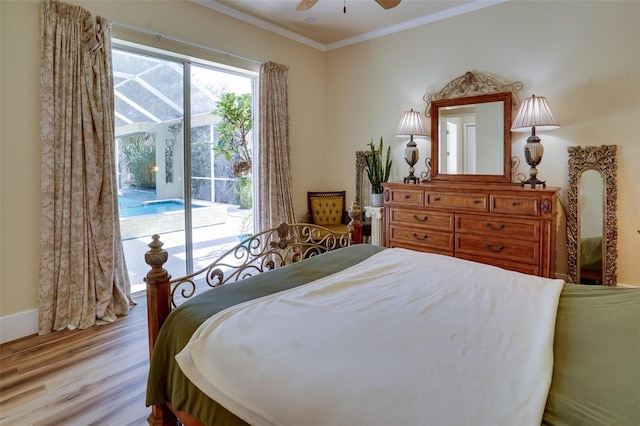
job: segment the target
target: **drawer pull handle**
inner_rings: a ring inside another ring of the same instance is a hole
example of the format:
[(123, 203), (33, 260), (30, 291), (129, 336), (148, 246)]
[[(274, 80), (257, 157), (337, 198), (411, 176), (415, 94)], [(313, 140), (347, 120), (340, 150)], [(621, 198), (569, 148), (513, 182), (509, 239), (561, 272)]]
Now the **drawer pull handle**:
[(481, 201), (479, 200), (473, 200), (473, 204), (476, 205), (481, 203)]
[(514, 201), (515, 202), (513, 202), (510, 204), (514, 207), (518, 205), (518, 203)]
[(434, 202), (437, 202), (441, 200), (441, 197), (434, 197)]
[(488, 243), (485, 243), (484, 245), (486, 249), (490, 250), (488, 251), (497, 252), (495, 253), (502, 251), (504, 248), (504, 246), (500, 245), (498, 247), (494, 248)]
[(413, 217), (413, 218), (418, 221), (423, 222), (427, 221), (428, 220), (428, 216), (425, 215), (423, 218), (419, 218), (415, 213)]
[(406, 194), (405, 194), (404, 198), (405, 200), (410, 199), (410, 195)]
[(414, 233), (413, 235), (415, 239), (422, 241), (426, 240), (428, 237), (429, 236), (425, 234), (423, 237), (420, 237), (418, 234)]
[(493, 227), (490, 222), (487, 222), (486, 225), (487, 228), (491, 230), (497, 231), (501, 230), (506, 226), (503, 224), (501, 224), (497, 227)]

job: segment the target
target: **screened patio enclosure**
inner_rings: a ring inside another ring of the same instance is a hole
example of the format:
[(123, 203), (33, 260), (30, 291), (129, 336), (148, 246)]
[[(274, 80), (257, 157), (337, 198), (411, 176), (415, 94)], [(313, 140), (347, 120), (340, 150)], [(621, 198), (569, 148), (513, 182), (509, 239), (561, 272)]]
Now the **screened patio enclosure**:
[[(237, 189), (237, 177), (233, 176), (233, 158), (217, 154), (214, 149), (219, 139), (216, 128), (222, 117), (213, 113), (222, 95), (228, 93), (253, 95), (255, 76), (227, 70), (207, 63), (120, 46), (114, 42), (113, 59), (117, 177), (121, 232), (132, 284), (141, 283), (146, 269), (136, 272), (134, 265), (140, 265), (152, 234), (159, 233), (167, 240), (164, 247), (179, 265), (173, 264), (174, 272), (191, 272), (198, 264), (200, 248), (213, 245), (216, 239), (238, 233), (239, 221), (251, 211), (238, 211), (239, 197)], [(217, 227), (222, 231), (212, 231), (210, 227)]]

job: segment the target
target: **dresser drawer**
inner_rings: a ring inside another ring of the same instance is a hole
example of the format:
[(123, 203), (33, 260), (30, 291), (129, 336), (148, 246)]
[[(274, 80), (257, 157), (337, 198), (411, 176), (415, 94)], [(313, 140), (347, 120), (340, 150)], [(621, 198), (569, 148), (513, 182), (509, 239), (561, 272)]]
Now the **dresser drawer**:
[(499, 195), (492, 195), (490, 203), (491, 205), (491, 212), (499, 213), (516, 214), (538, 216), (540, 211), (540, 202), (538, 197), (514, 196), (507, 195), (503, 196)]
[(402, 189), (404, 190), (390, 190), (390, 202), (395, 204), (399, 204), (420, 206), (424, 206), (424, 191), (422, 190)]
[(558, 188), (529, 189), (510, 182), (494, 183), (431, 180), (420, 184), (388, 183), (383, 184), (385, 191), (385, 235), (384, 244), (388, 247), (400, 247), (420, 251), (450, 255), (524, 273), (549, 277), (555, 275), (555, 263), (557, 200)]
[(454, 229), (454, 214), (450, 213), (436, 212), (424, 209), (400, 209), (391, 207), (390, 216), (392, 222), (396, 223), (423, 227), (434, 230), (453, 231)]
[(397, 242), (402, 242), (422, 246), (426, 248), (431, 248), (446, 251), (453, 251), (454, 234), (452, 233), (428, 230), (417, 227), (399, 226), (394, 226), (393, 223), (390, 227), (390, 243)]
[(538, 242), (519, 241), (514, 238), (487, 237), (467, 234), (456, 234), (456, 241), (455, 252), (458, 253), (497, 259), (508, 261), (515, 261), (535, 265), (539, 265), (540, 259), (540, 246)]
[(466, 194), (429, 192), (426, 196), (426, 205), (429, 207), (451, 209), (460, 209), (478, 211), (487, 211), (488, 209), (487, 196), (483, 194)]
[(419, 244), (414, 244), (403, 241), (390, 241), (387, 247), (392, 248), (401, 248), (408, 249), (416, 251), (439, 254), (449, 256), (454, 256), (453, 250), (448, 250), (437, 247), (431, 247)]
[(456, 232), (478, 234), (502, 238), (511, 238), (521, 240), (536, 241), (540, 241), (540, 220), (534, 220), (504, 218), (494, 215), (481, 216), (458, 214), (455, 220)]
[(533, 265), (515, 262), (504, 261), (500, 259), (490, 258), (485, 258), (471, 255), (461, 254), (456, 254), (455, 257), (491, 265), (514, 271), (532, 275), (540, 275), (540, 267), (537, 265)]

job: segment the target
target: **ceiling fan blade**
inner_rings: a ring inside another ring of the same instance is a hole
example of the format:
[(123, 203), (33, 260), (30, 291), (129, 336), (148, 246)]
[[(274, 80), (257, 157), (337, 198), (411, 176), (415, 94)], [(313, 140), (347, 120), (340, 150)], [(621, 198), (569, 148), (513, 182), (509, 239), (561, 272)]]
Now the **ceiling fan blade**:
[(375, 0), (379, 5), (385, 9), (390, 9), (395, 7), (400, 4), (401, 0)]
[(303, 0), (296, 6), (295, 10), (302, 11), (307, 10), (314, 6), (316, 4), (318, 0)]

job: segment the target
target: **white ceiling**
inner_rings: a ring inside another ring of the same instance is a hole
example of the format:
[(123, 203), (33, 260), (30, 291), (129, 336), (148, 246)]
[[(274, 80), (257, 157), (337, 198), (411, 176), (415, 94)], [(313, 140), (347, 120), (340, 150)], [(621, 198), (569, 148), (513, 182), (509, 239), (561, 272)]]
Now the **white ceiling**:
[[(392, 9), (385, 10), (373, 0), (319, 0), (309, 11), (295, 11), (298, 0), (190, 0), (201, 5), (321, 50), (326, 51), (458, 15), (507, 1), (508, 0), (402, 0), (400, 4)], [(346, 5), (346, 14), (342, 11)]]

